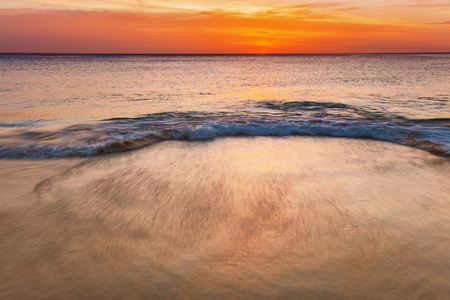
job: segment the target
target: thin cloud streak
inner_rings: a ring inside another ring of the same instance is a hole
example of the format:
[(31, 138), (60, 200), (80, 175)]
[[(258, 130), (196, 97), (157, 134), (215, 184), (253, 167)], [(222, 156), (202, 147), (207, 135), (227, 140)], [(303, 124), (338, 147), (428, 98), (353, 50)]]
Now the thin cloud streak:
[(427, 24), (436, 25), (450, 25), (450, 20), (448, 21), (436, 23), (429, 23)]

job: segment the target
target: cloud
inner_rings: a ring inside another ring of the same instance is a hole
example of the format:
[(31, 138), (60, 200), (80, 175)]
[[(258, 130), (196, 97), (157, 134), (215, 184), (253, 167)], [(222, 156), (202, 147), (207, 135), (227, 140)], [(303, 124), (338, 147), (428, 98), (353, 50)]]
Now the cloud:
[(450, 25), (450, 20), (448, 21), (441, 22), (435, 23), (429, 23), (427, 24), (436, 25)]
[(359, 10), (364, 8), (361, 7), (349, 7), (345, 8), (333, 9), (333, 11), (341, 12), (346, 11)]
[(400, 4), (386, 5), (382, 7), (393, 8), (429, 8), (427, 9), (434, 8), (450, 8), (450, 3), (415, 3), (411, 4)]

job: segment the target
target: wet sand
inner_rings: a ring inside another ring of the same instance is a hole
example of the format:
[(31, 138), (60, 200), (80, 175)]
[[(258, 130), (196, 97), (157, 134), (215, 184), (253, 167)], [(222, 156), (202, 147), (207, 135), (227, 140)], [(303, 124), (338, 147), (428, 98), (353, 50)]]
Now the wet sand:
[(20, 200), (25, 196), (33, 192), (33, 190), (37, 183), (46, 179), (62, 173), (85, 160), (77, 158), (75, 159), (31, 160), (0, 160), (0, 190), (2, 191), (0, 194), (0, 210), (13, 209), (21, 206), (34, 204), (26, 200)]
[(259, 137), (255, 138), (230, 138), (204, 142), (167, 141), (138, 151), (83, 160), (3, 161), (0, 170), (1, 203), (0, 212), (0, 299), (40, 299), (44, 298), (85, 299), (125, 298), (130, 299), (277, 299), (447, 299), (450, 294), (450, 253), (450, 161), (413, 148), (382, 142), (362, 140), (300, 137), (278, 138)]

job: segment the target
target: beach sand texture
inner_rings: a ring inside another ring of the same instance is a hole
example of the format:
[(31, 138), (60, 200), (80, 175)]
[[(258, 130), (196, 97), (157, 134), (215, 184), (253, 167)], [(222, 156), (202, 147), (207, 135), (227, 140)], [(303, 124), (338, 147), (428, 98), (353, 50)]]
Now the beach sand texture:
[(252, 138), (228, 138), (197, 142), (167, 141), (133, 152), (74, 160), (2, 161), (1, 173), (0, 250), (0, 299), (6, 299), (257, 299), (444, 299), (450, 295), (450, 221), (450, 160), (413, 148), (384, 142), (338, 138), (290, 137), (283, 138), (256, 137)]

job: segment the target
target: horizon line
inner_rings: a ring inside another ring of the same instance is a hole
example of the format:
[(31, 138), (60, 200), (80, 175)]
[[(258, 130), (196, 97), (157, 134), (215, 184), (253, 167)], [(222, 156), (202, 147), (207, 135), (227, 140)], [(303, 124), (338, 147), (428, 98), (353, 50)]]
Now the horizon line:
[(287, 55), (285, 56), (292, 55), (372, 55), (407, 54), (450, 54), (450, 51), (422, 51), (418, 52), (335, 52), (337, 53), (329, 52), (309, 52), (275, 53), (230, 53), (138, 53), (140, 52), (132, 53), (125, 53), (97, 52), (79, 52), (81, 53), (71, 52), (0, 52), (0, 55), (6, 54), (21, 55), (161, 55), (159, 56), (168, 55), (184, 55), (186, 56), (191, 55), (195, 56), (208, 55), (252, 55), (256, 56)]

